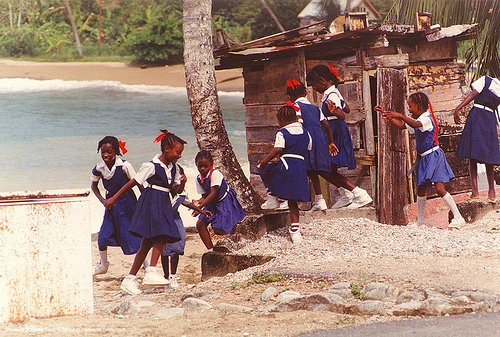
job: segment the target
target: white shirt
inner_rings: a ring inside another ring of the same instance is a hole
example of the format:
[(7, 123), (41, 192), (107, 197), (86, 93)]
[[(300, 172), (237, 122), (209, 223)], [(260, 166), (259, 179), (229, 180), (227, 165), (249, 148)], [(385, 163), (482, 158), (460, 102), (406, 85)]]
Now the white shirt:
[(98, 182), (102, 178), (108, 180), (113, 177), (116, 170), (116, 167), (121, 166), (123, 171), (129, 179), (133, 179), (135, 177), (136, 173), (133, 167), (129, 162), (125, 161), (118, 157), (116, 157), (114, 166), (110, 170), (104, 161), (96, 165), (96, 170), (102, 174), (102, 176), (92, 174), (91, 178), (92, 182)]
[[(490, 92), (491, 92), (498, 97), (500, 97), (500, 81), (496, 78), (492, 78), (492, 81), (489, 87)], [(482, 92), (485, 86), (485, 76), (483, 76), (471, 84), (472, 89), (477, 91), (478, 93)]]
[[(138, 184), (142, 185), (151, 177), (155, 174), (155, 170), (154, 163), (160, 164), (160, 166), (166, 171), (167, 178), (170, 182), (172, 178), (171, 173), (174, 165), (170, 162), (167, 166), (159, 160), (159, 154), (153, 158), (152, 162), (143, 163), (136, 175), (135, 178)], [(176, 173), (174, 179), (174, 185), (180, 185), (180, 176), (181, 176), (179, 168), (177, 166)]]
[(341, 94), (337, 88), (333, 85), (326, 89), (323, 95), (322, 102), (324, 102), (328, 100), (332, 101), (336, 106), (341, 108), (342, 109), (346, 108), (345, 107), (345, 102)]
[[(292, 134), (296, 135), (305, 133), (304, 132), (304, 130), (302, 126), (299, 122), (295, 122), (287, 125), (281, 129), (285, 129)], [(285, 139), (281, 131), (279, 129), (277, 133), (276, 132), (276, 137), (274, 147), (277, 148), (285, 148)], [(312, 140), (310, 134), (308, 133), (309, 141), (307, 150), (311, 150), (312, 148)]]
[[(422, 132), (435, 130), (434, 129), (434, 125), (432, 123), (432, 117), (429, 111), (426, 111), (417, 118), (416, 121), (418, 121), (422, 123), (422, 127), (417, 128)], [(410, 134), (414, 134), (416, 129), (411, 127), (407, 124), (405, 124), (407, 129), (408, 130)]]
[[(223, 178), (223, 177), (222, 173), (218, 170), (217, 169), (213, 169), (210, 182), (210, 188), (216, 186), (221, 186)], [(205, 191), (205, 190), (201, 185), (198, 180), (197, 178), (196, 181), (196, 186), (198, 194), (202, 195), (205, 194), (210, 193), (210, 189), (209, 191)], [(205, 178), (203, 179), (207, 179), (210, 174), (210, 171)], [(198, 178), (201, 177), (199, 173)]]
[[(293, 103), (301, 103), (308, 104), (312, 105), (309, 100), (305, 97), (300, 97)], [(326, 119), (320, 108), (320, 121), (321, 121)], [(300, 109), (296, 112), (298, 117), (300, 117), (302, 116), (301, 112), (300, 107), (301, 106), (297, 105), (299, 108)]]

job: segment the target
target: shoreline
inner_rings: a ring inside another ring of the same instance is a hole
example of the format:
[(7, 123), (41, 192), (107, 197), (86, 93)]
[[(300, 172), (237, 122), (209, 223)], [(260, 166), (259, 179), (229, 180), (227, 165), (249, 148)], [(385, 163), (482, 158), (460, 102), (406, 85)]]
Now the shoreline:
[[(100, 80), (115, 81), (129, 85), (155, 85), (177, 87), (185, 87), (184, 67), (182, 64), (159, 67), (152, 67), (144, 68), (136, 67), (120, 62), (43, 62), (21, 61), (6, 59), (0, 59), (0, 78), (24, 78), (38, 80), (52, 80), (56, 79), (70, 81), (96, 81)], [(216, 70), (217, 90), (231, 92), (243, 91), (243, 78), (241, 69)]]

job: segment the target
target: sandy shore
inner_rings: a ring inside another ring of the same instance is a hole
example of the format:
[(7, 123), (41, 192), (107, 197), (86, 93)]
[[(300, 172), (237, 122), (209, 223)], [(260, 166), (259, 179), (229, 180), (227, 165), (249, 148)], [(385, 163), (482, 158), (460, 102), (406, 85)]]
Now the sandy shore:
[[(19, 61), (0, 59), (0, 78), (26, 78), (40, 80), (58, 79), (65, 80), (87, 81), (102, 80), (117, 81), (125, 84), (136, 85), (161, 85), (177, 87), (185, 87), (184, 69), (183, 65), (175, 65), (163, 67), (154, 67), (142, 69), (119, 62), (41, 62)], [(243, 81), (241, 69), (225, 70), (217, 71), (216, 75), (219, 91), (243, 91)]]

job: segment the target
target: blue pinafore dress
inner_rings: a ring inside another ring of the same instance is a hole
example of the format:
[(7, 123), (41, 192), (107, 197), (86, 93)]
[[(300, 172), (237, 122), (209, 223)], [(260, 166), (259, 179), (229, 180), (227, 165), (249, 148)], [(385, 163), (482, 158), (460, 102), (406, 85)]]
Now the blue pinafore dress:
[(468, 115), (465, 124), (456, 153), (457, 156), (476, 160), (481, 163), (497, 165), (500, 165), (500, 154), (498, 137), (497, 132), (497, 121), (494, 112), (500, 104), (500, 98), (491, 92), (489, 89), (493, 79), (486, 75), (484, 88), (473, 102), (483, 107), (473, 106)]
[[(171, 193), (172, 203), (172, 207), (174, 215), (174, 219), (179, 231), (181, 236), (181, 240), (173, 243), (166, 243), (162, 251), (161, 255), (171, 257), (177, 254), (180, 255), (184, 255), (185, 244), (186, 240), (186, 231), (182, 220), (180, 214), (178, 210), (181, 204), (186, 200), (187, 196), (184, 194), (179, 194)], [(177, 165), (181, 174), (185, 174), (181, 166)]]
[(289, 200), (310, 201), (309, 189), (306, 168), (305, 157), (307, 156), (309, 140), (308, 134), (305, 130), (302, 134), (292, 134), (284, 128), (278, 130), (282, 133), (285, 140), (285, 146), (278, 162), (269, 163), (264, 173), (259, 169), (259, 173), (266, 187), (273, 194), (279, 198)]
[[(322, 111), (327, 120), (332, 130), (333, 140), (334, 143), (338, 149), (338, 154), (334, 156), (330, 155), (330, 162), (338, 167), (336, 168), (346, 167), (350, 170), (356, 169), (356, 164), (352, 142), (352, 141), (348, 127), (345, 121), (339, 119), (331, 113), (326, 102), (330, 95), (339, 95), (335, 92), (331, 92), (327, 97), (324, 97), (322, 105)], [(341, 101), (341, 108), (344, 104), (343, 98), (339, 97)]]
[(328, 149), (328, 143), (326, 135), (320, 123), (320, 115), (321, 111), (317, 106), (300, 102), (295, 103), (300, 107), (303, 123), (303, 127), (310, 135), (312, 139), (312, 149), (307, 151), (306, 162), (306, 171), (324, 171), (328, 172), (331, 171), (330, 156), (331, 156)]
[(433, 140), (434, 131), (436, 126), (430, 115), (427, 117), (432, 121), (433, 129), (429, 131), (420, 132), (419, 128), (415, 128), (415, 137), (416, 149), (418, 156), (418, 164), (416, 173), (417, 177), (417, 185), (420, 186), (431, 187), (433, 183), (440, 182), (445, 183), (455, 177), (448, 163), (447, 163), (444, 151), (440, 148), (438, 141)]
[[(135, 254), (139, 250), (141, 239), (129, 234), (129, 229), (136, 207), (137, 200), (134, 192), (130, 190), (120, 196), (111, 210), (105, 210), (102, 224), (98, 236), (98, 246), (120, 246), (125, 255)], [(110, 198), (114, 195), (125, 185), (129, 182), (129, 178), (125, 173), (122, 166), (116, 166), (113, 176), (109, 179), (102, 178), (103, 185), (106, 190), (106, 199)], [(92, 173), (96, 176), (102, 176), (102, 173), (94, 167)]]
[(146, 180), (149, 185), (140, 195), (131, 225), (129, 230), (133, 235), (148, 238), (153, 238), (161, 236), (167, 236), (167, 242), (176, 242), (181, 240), (181, 235), (175, 220), (173, 207), (171, 203), (170, 192), (173, 186), (174, 179), (176, 172), (176, 164), (172, 167), (170, 180), (167, 176), (166, 172), (160, 164), (153, 162), (155, 170), (155, 174)]
[[(213, 200), (213, 201), (205, 205), (204, 209), (210, 211), (213, 217), (209, 218), (202, 214), (198, 215), (200, 220), (207, 224), (211, 223), (213, 228), (221, 230), (230, 234), (235, 225), (245, 217), (245, 212), (237, 199), (236, 194), (232, 188), (231, 189), (224, 178), (223, 179)], [(199, 174), (197, 178), (198, 184), (202, 187), (205, 192), (203, 196), (205, 197), (210, 193), (211, 187), (211, 174), (213, 171), (213, 167), (206, 178), (202, 180)]]

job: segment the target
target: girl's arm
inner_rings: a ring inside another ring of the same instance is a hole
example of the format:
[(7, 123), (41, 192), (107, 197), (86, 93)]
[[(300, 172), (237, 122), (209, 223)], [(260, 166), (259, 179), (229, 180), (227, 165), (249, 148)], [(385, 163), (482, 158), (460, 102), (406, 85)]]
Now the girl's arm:
[(461, 103), (455, 108), (454, 113), (454, 120), (456, 124), (461, 124), (460, 111), (461, 109), (472, 101), (479, 96), (479, 92), (475, 90), (472, 91), (472, 92), (468, 94), (462, 103)]
[(116, 202), (117, 199), (123, 194), (133, 187), (138, 184), (136, 180), (135, 179), (131, 179), (128, 183), (121, 188), (114, 196), (106, 200), (106, 205), (105, 205), (108, 210), (112, 208)]
[[(329, 110), (332, 114), (333, 115), (342, 120), (345, 120), (346, 115), (344, 111), (339, 107), (337, 107), (335, 103), (333, 101), (329, 100), (327, 100), (326, 103), (329, 109)], [(346, 104), (347, 109), (350, 111), (350, 110)]]
[(187, 204), (182, 204), (186, 207), (193, 210), (194, 211), (192, 215), (195, 216), (196, 216), (201, 213), (202, 214), (206, 216), (207, 218), (211, 218), (212, 217), (212, 213), (211, 212), (207, 210), (203, 210), (195, 205), (194, 204), (192, 201), (191, 203)]
[(94, 182), (94, 180), (91, 184), (91, 189), (99, 201), (105, 206), (106, 206), (106, 199), (103, 197), (102, 196), (100, 191), (98, 187), (98, 182)]
[(187, 180), (187, 178), (184, 173), (180, 176), (180, 181), (182, 182), (178, 185), (174, 185), (172, 189), (173, 189), (175, 193), (179, 194), (183, 192), (184, 191)]
[(260, 167), (262, 171), (265, 171), (267, 166), (267, 163), (274, 158), (281, 154), (284, 148), (276, 147), (271, 150), (271, 151), (260, 163)]
[(328, 147), (330, 154), (335, 155), (338, 153), (338, 149), (334, 143), (333, 141), (333, 137), (331, 127), (330, 125), (326, 119), (323, 119), (320, 123), (325, 132), (327, 136), (328, 143)]
[(413, 128), (417, 128), (422, 127), (422, 123), (419, 121), (413, 119), (401, 113), (392, 111), (385, 111), (382, 106), (379, 105), (374, 108), (375, 110), (376, 111), (381, 113), (383, 117), (389, 121), (400, 129), (405, 129), (406, 127), (405, 123), (406, 124), (411, 127)]
[(209, 194), (205, 198), (201, 198), (204, 200), (199, 199), (202, 201), (198, 204), (199, 209), (200, 208), (202, 208), (209, 203), (214, 199), (217, 192), (220, 186), (212, 186)]

